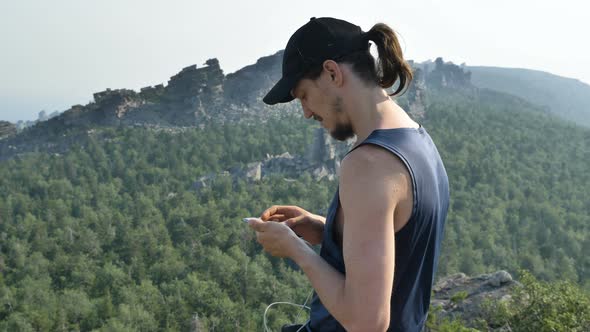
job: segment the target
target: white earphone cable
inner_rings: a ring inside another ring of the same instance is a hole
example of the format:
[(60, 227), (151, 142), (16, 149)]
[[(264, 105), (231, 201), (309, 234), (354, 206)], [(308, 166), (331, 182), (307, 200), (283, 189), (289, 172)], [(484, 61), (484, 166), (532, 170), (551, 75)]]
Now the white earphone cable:
[[(284, 304), (294, 306), (300, 308), (299, 313), (297, 317), (297, 321), (298, 320), (301, 314), (301, 309), (305, 309), (310, 310), (310, 307), (306, 306), (307, 303), (313, 293), (313, 289), (307, 297), (303, 305), (293, 303), (289, 302), (274, 302), (267, 306), (264, 312), (263, 321), (265, 332), (273, 332), (268, 328), (267, 323), (267, 315), (268, 311), (272, 306), (280, 304)], [(307, 322), (296, 331), (297, 332), (301, 331), (305, 326), (309, 320)]]

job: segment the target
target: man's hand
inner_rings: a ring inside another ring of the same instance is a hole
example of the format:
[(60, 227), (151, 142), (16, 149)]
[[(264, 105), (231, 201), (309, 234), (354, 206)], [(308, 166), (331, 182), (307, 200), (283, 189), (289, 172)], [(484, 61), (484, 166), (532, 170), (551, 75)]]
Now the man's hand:
[(298, 235), (302, 237), (306, 241), (313, 245), (321, 243), (322, 239), (325, 222), (325, 218), (311, 213), (297, 206), (272, 206), (263, 212), (260, 219), (264, 221), (269, 221), (269, 220), (282, 222), (293, 230)]
[(257, 240), (263, 247), (265, 251), (276, 257), (293, 257), (305, 244), (284, 222), (264, 221), (253, 218), (248, 221), (249, 226), (256, 231)]

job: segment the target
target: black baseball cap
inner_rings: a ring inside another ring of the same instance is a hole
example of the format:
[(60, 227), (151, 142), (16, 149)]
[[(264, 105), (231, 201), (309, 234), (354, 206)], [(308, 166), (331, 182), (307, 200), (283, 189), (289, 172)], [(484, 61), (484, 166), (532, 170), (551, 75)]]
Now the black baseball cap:
[(311, 69), (329, 59), (336, 59), (347, 54), (357, 51), (367, 49), (369, 45), (367, 36), (360, 27), (343, 20), (327, 17), (318, 18), (312, 17), (309, 22), (298, 29), (290, 38), (284, 51), (282, 67), (282, 77), (266, 95), (262, 100), (267, 104), (271, 105), (289, 102), (294, 99), (290, 92), (301, 78)]

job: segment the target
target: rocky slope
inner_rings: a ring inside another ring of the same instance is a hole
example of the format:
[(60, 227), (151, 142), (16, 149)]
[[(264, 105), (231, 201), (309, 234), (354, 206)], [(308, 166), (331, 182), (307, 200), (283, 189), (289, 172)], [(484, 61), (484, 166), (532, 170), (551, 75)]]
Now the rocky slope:
[(511, 275), (505, 271), (498, 271), (491, 274), (486, 274), (470, 277), (460, 273), (443, 278), (436, 283), (433, 289), (434, 296), (430, 302), (436, 314), (441, 318), (456, 319), (460, 319), (468, 326), (473, 327), (477, 325), (477, 319), (483, 316), (484, 306), (486, 301), (505, 301), (511, 298), (510, 292), (513, 287), (519, 283), (513, 279)]

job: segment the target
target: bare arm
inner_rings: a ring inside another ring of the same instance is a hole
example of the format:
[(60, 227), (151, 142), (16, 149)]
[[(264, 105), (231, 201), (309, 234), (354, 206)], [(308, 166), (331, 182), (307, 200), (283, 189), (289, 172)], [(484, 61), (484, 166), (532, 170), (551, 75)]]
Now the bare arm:
[(342, 165), (340, 181), (340, 196), (344, 218), (343, 241), (343, 252), (346, 269), (346, 276), (337, 271), (308, 247), (301, 244), (292, 257), (307, 275), (323, 303), (331, 314), (349, 331), (385, 331), (389, 325), (390, 315), (390, 299), (393, 283), (395, 255), (395, 243), (393, 217), (397, 203), (412, 190), (408, 186), (408, 173), (402, 162), (390, 153), (380, 148), (372, 146), (361, 146), (347, 156)]

